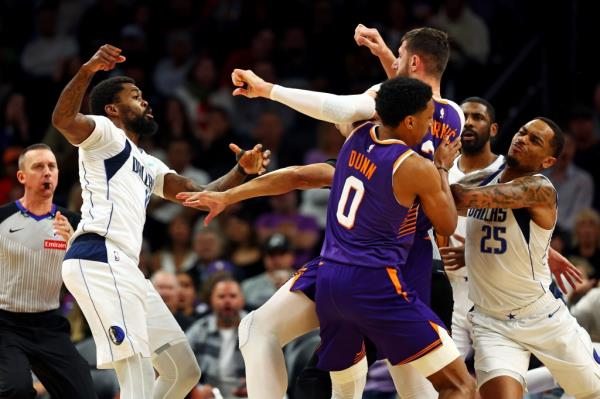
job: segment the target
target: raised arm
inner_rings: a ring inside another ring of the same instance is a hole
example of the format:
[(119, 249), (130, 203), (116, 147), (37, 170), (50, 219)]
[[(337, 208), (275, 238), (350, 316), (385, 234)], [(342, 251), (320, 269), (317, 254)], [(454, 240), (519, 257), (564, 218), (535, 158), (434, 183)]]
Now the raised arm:
[(388, 79), (390, 79), (396, 76), (396, 71), (394, 65), (396, 58), (392, 51), (387, 46), (377, 29), (369, 28), (359, 23), (355, 30), (354, 39), (358, 45), (367, 47), (373, 55), (377, 56), (384, 69)]
[(80, 113), (80, 110), (83, 98), (92, 79), (96, 72), (101, 70), (108, 71), (113, 69), (117, 63), (125, 62), (125, 57), (120, 55), (121, 51), (120, 49), (107, 44), (102, 46), (89, 61), (82, 65), (76, 74), (63, 90), (59, 98), (52, 115), (52, 123), (64, 136), (71, 144), (79, 144), (85, 140), (91, 134), (95, 127), (94, 120)]
[(316, 119), (332, 123), (343, 124), (370, 119), (375, 116), (375, 105), (374, 96), (371, 92), (355, 95), (336, 95), (327, 93), (288, 88), (270, 83), (265, 81), (250, 70), (235, 69), (232, 74), (233, 84), (238, 87), (233, 91), (233, 95), (242, 95), (249, 98), (261, 97), (277, 101), (299, 112)]
[(303, 166), (292, 166), (274, 171), (259, 177), (246, 183), (223, 192), (214, 192), (206, 191), (197, 193), (191, 192), (180, 193), (177, 198), (185, 201), (183, 205), (196, 208), (209, 208), (210, 212), (205, 221), (206, 225), (228, 206), (244, 200), (261, 196), (273, 196), (283, 194), (298, 189), (322, 188), (331, 185), (335, 169), (332, 165), (325, 163), (319, 163)]
[(507, 183), (503, 183), (479, 187), (469, 187), (459, 184), (453, 184), (451, 187), (453, 196), (458, 209), (479, 208), (529, 208), (539, 206), (547, 206), (554, 207), (556, 203), (556, 192), (554, 188), (548, 180), (541, 176), (525, 176), (513, 180)]

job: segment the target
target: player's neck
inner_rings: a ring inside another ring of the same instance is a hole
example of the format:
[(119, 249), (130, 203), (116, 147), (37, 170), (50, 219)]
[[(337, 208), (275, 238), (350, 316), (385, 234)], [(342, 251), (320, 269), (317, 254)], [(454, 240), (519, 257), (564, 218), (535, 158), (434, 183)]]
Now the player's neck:
[(44, 215), (50, 213), (52, 209), (52, 197), (47, 198), (43, 198), (39, 196), (33, 195), (31, 193), (25, 192), (24, 196), (19, 199), (20, 204), (31, 213), (35, 215)]
[(499, 157), (492, 152), (488, 143), (484, 149), (480, 152), (476, 154), (471, 154), (463, 153), (460, 157), (458, 161), (458, 165), (460, 170), (464, 173), (469, 173), (478, 170), (484, 169), (495, 161)]
[(530, 172), (522, 170), (517, 167), (512, 167), (507, 165), (503, 172), (501, 174), (499, 181), (501, 183), (503, 183), (511, 181), (517, 178), (529, 175), (532, 175), (536, 172)]
[(112, 119), (112, 120), (115, 125), (116, 126), (121, 129), (125, 132), (127, 137), (136, 145), (138, 145), (140, 135), (127, 129), (121, 121), (117, 119)]
[(440, 100), (442, 99), (441, 92), (441, 82), (439, 78), (426, 75), (421, 75), (418, 79), (432, 87), (433, 98), (436, 100)]

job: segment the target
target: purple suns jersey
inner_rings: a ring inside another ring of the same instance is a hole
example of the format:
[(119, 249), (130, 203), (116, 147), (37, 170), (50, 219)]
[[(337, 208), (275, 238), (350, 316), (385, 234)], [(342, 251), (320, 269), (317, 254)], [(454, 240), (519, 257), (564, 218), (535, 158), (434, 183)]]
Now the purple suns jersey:
[(401, 140), (378, 140), (378, 125), (368, 122), (356, 129), (344, 144), (339, 154), (329, 200), (325, 238), (321, 254), (324, 259), (344, 264), (375, 268), (401, 266), (405, 263), (414, 236), (418, 203), (417, 199), (411, 208), (406, 208), (398, 203), (393, 192), (392, 182), (394, 171), (410, 156), (416, 153)]
[[(432, 160), (435, 151), (443, 140), (447, 138), (452, 142), (460, 137), (465, 121), (464, 114), (459, 106), (452, 101), (445, 99), (437, 100), (433, 98), (434, 107), (434, 111), (432, 127), (427, 133), (420, 145), (411, 148), (422, 156)], [(419, 213), (417, 223), (417, 237), (422, 238), (427, 236), (427, 232), (431, 227), (431, 223), (422, 211)]]

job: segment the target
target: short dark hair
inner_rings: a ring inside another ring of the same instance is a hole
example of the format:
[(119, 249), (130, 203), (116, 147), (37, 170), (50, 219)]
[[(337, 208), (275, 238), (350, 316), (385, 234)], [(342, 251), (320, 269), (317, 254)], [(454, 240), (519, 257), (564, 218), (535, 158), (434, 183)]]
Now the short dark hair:
[(381, 120), (385, 126), (396, 128), (408, 115), (413, 115), (424, 110), (432, 97), (432, 90), (430, 86), (418, 80), (404, 77), (397, 77), (384, 82), (381, 86), (377, 94), (375, 102), (376, 104), (375, 108)]
[(563, 132), (559, 125), (550, 119), (545, 117), (539, 116), (533, 119), (544, 121), (550, 128), (554, 134), (550, 144), (553, 150), (553, 157), (559, 157), (563, 150), (565, 143), (565, 137)]
[(425, 67), (426, 71), (439, 77), (441, 77), (447, 65), (450, 53), (450, 47), (447, 33), (430, 27), (424, 27), (411, 30), (402, 36), (401, 43), (405, 41), (409, 53), (413, 53), (418, 55), (426, 60)]
[(52, 149), (47, 145), (43, 143), (36, 143), (27, 147), (23, 150), (19, 156), (18, 161), (18, 166), (20, 170), (22, 170), (24, 166), (25, 165), (23, 165), (26, 154), (31, 151), (36, 150), (41, 150), (39, 149), (47, 150), (52, 152)]
[[(235, 282), (239, 287), (239, 283), (230, 272), (226, 271), (220, 271), (213, 274), (205, 281), (203, 285), (202, 290), (200, 297), (201, 301), (209, 305), (210, 307), (210, 301), (213, 293), (217, 285), (222, 282)], [(241, 292), (241, 285), (240, 290)]]
[(464, 99), (461, 103), (461, 105), (466, 104), (464, 103), (471, 102), (478, 103), (486, 107), (486, 111), (489, 117), (491, 122), (493, 123), (497, 120), (496, 119), (495, 109), (490, 102), (483, 98), (475, 96), (474, 96)]
[(106, 116), (105, 107), (106, 105), (117, 102), (117, 94), (123, 90), (123, 84), (128, 83), (135, 84), (135, 80), (125, 76), (119, 76), (106, 79), (96, 85), (92, 90), (90, 94), (90, 105), (91, 113), (95, 115), (101, 115)]

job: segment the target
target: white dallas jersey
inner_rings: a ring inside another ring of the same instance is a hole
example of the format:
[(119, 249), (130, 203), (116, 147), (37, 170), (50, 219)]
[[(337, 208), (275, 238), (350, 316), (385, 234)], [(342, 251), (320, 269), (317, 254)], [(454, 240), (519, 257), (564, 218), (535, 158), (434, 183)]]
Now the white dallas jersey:
[[(457, 183), (466, 176), (469, 176), (476, 173), (486, 172), (493, 173), (497, 171), (503, 166), (505, 161), (504, 156), (499, 155), (494, 161), (485, 168), (465, 174), (459, 167), (459, 160), (461, 156), (456, 158), (452, 167), (449, 171), (448, 176), (449, 184), (453, 184)], [(454, 234), (458, 235), (462, 237), (466, 237), (466, 224), (467, 218), (463, 216), (458, 216), (457, 227)], [(467, 277), (467, 269), (464, 267), (455, 271), (447, 271), (447, 273), (456, 276)], [(452, 237), (450, 237), (450, 246), (461, 246), (460, 242)]]
[(116, 126), (108, 117), (90, 115), (96, 125), (94, 130), (86, 140), (79, 144), (79, 174), (82, 191), (83, 204), (81, 210), (81, 220), (71, 240), (83, 234), (94, 233), (105, 237), (137, 263), (141, 247), (143, 228), (146, 216), (146, 207), (152, 193), (163, 197), (163, 181), (166, 174), (176, 172), (168, 168), (164, 163), (140, 149), (128, 139), (124, 131)]
[[(469, 209), (467, 215), (465, 258), (468, 271), (469, 297), (476, 306), (495, 312), (505, 312), (509, 314), (511, 310), (519, 309), (531, 304), (549, 290), (551, 276), (548, 265), (548, 252), (553, 229), (547, 230), (540, 227), (532, 219), (527, 209), (495, 209)], [(502, 173), (498, 172), (487, 184), (497, 184)]]

